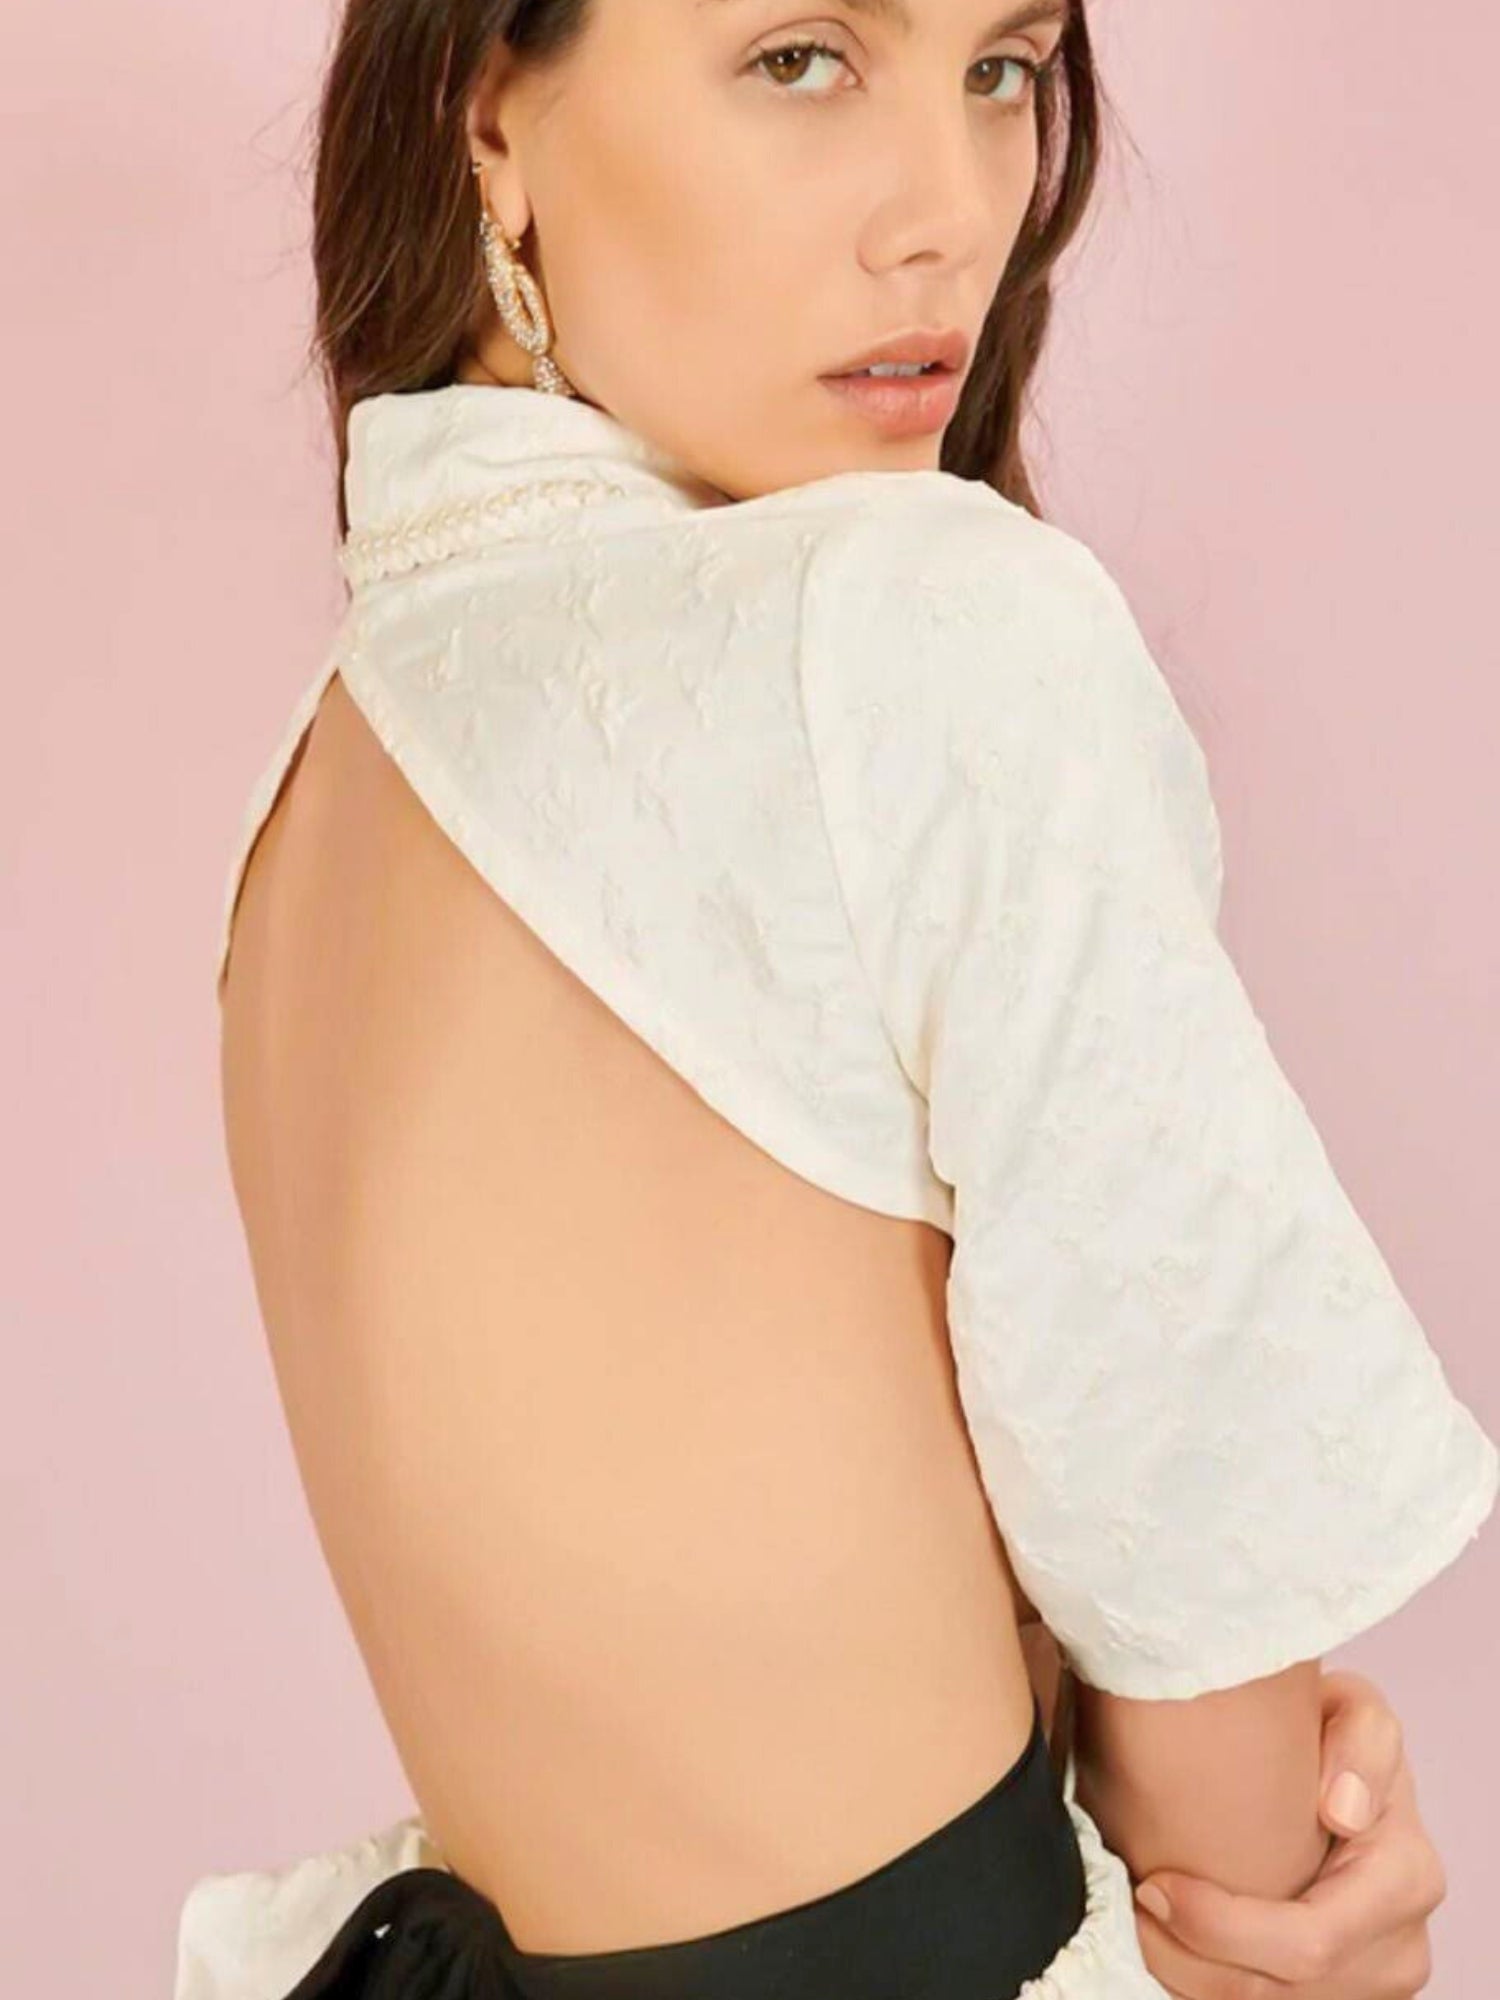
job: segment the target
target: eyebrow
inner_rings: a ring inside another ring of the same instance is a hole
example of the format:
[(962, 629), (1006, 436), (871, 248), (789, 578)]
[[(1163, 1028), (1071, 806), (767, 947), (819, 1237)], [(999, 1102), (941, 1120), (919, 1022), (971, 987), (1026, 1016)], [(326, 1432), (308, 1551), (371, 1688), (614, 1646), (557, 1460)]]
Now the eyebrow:
[[(1013, 9), (990, 26), (982, 39), (988, 40), (1030, 26), (1048, 22), (1069, 23), (1072, 12), (1071, 0), (1031, 0)], [(905, 35), (913, 32), (916, 24), (907, 0), (841, 0), (851, 12), (862, 14), (892, 26)], [(734, 4), (734, 0), (711, 0), (717, 6)], [(698, 5), (704, 5), (706, 0), (697, 0)]]

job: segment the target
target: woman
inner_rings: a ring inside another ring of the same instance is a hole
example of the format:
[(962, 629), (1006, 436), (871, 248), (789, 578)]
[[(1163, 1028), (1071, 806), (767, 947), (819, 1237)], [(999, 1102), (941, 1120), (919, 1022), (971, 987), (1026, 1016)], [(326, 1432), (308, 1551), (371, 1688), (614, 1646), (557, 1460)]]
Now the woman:
[[(327, 1868), (272, 1880), (286, 1958), (265, 1993), (570, 1996), (1121, 2000), (1168, 1991), (1170, 1940), (1147, 1967), (1128, 1883), (1169, 1861), (1261, 1898), (1295, 1898), (1328, 1859), (1317, 1807), (1320, 1653), (1387, 1615), (1462, 1551), (1494, 1504), (1496, 1448), (1460, 1402), (1346, 1197), (1218, 942), (1219, 834), (1202, 758), (1115, 585), (1084, 545), (1039, 519), (1019, 452), (1019, 410), (1047, 323), (1049, 271), (1085, 210), (1097, 145), (1096, 97), (1084, 10), (842, 6), (813, 32), (762, 0), (352, 0), (323, 102), (317, 197), (319, 332), (340, 447), (349, 613), (252, 798), (227, 892), (220, 964), (228, 1147), (281, 1391), (320, 1540), (419, 1804), (421, 1837), (359, 1852), (336, 1929), (310, 1920)], [(1074, 1731), (1040, 1705), (1021, 1632), (1040, 1617), (1069, 1662)], [(921, 383), (873, 380), (868, 363), (939, 367)]]

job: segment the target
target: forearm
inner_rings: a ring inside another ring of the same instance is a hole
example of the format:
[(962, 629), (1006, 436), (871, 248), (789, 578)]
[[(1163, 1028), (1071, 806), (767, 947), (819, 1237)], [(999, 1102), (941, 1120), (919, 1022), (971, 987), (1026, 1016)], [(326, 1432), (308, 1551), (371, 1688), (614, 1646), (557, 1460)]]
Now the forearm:
[(1321, 1663), (1312, 1660), (1248, 1684), (1180, 1701), (1143, 1701), (1107, 1694), (1077, 1680), (1074, 1746), (1077, 1801), (1096, 1821), (1107, 1844), (1123, 1857), (1134, 1881), (1157, 1868), (1173, 1868), (1207, 1877), (1234, 1891), (1281, 1899), (1299, 1894), (1317, 1874), (1326, 1854), (1328, 1836), (1318, 1817), (1321, 1734)]

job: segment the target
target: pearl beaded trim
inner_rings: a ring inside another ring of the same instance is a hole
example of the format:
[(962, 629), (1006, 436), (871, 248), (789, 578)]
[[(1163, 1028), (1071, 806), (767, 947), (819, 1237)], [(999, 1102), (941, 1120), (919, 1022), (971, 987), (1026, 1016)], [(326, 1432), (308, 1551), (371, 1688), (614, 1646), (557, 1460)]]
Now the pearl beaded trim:
[(339, 563), (350, 585), (356, 587), (410, 571), (425, 564), (473, 551), (492, 539), (499, 518), (517, 505), (538, 500), (587, 504), (628, 494), (629, 489), (613, 481), (599, 478), (566, 478), (523, 483), (471, 499), (456, 501), (383, 527), (360, 529), (347, 535), (339, 551)]

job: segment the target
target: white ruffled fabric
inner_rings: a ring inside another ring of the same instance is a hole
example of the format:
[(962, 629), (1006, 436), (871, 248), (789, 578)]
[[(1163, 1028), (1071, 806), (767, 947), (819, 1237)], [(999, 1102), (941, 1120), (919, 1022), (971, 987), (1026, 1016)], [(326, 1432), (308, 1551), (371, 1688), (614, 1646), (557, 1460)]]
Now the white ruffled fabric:
[(362, 1837), (343, 1848), (313, 1854), (283, 1868), (214, 1873), (195, 1880), (184, 1899), (179, 1918), (173, 2000), (282, 2000), (317, 1960), (348, 1916), (380, 1881), (411, 1867), (446, 1867), (415, 1814)]

